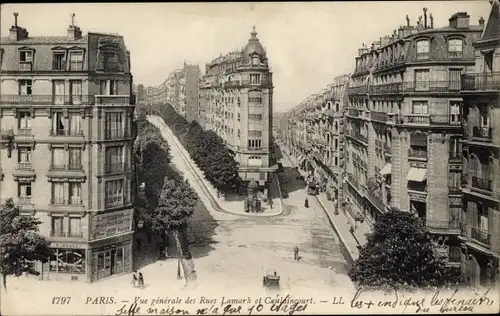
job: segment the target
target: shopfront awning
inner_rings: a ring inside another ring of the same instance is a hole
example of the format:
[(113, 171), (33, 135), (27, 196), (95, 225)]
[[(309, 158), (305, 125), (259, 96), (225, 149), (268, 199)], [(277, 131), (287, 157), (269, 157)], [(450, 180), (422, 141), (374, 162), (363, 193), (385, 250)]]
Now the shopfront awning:
[(409, 181), (413, 181), (422, 182), (426, 180), (426, 177), (427, 169), (421, 168), (415, 168), (411, 167), (409, 171), (407, 176), (407, 180)]
[(392, 167), (391, 163), (388, 163), (381, 169), (380, 174), (383, 176), (391, 174), (391, 171)]

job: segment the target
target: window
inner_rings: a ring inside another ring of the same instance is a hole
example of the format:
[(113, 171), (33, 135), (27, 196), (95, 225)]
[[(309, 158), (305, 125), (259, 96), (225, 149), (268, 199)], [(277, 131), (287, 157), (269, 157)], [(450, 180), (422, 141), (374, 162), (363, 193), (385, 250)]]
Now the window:
[(52, 185), (52, 199), (51, 203), (54, 204), (65, 204), (66, 197), (65, 192), (65, 184), (62, 182), (53, 182)]
[(420, 59), (428, 59), (429, 57), (429, 41), (427, 40), (419, 40), (421, 41), (417, 41), (417, 60)]
[(60, 105), (64, 104), (65, 96), (65, 81), (63, 80), (53, 80), (53, 87), (54, 103)]
[(79, 217), (70, 217), (69, 220), (69, 228), (68, 235), (74, 237), (82, 237), (83, 233), (82, 232), (82, 227), (81, 218)]
[(458, 192), (460, 187), (461, 187), (461, 173), (457, 172), (450, 172), (448, 176), (448, 185), (451, 190), (454, 190), (454, 192)]
[(69, 169), (72, 170), (81, 170), (82, 168), (82, 162), (81, 160), (82, 152), (81, 148), (70, 148), (69, 151)]
[(106, 118), (105, 133), (106, 139), (124, 138), (124, 127), (123, 112), (113, 112), (111, 113), (106, 113)]
[(31, 121), (32, 123), (31, 113), (29, 112), (21, 112), (17, 115), (19, 115), (18, 124), (18, 128), (21, 130), (30, 130), (31, 128)]
[(70, 65), (70, 71), (82, 71), (83, 69), (83, 52), (71, 52), (69, 53)]
[(25, 51), (20, 51), (20, 62), (33, 62), (33, 51), (28, 51), (29, 50)]
[(60, 216), (53, 216), (51, 219), (52, 225), (51, 230), (52, 228), (51, 235), (54, 236), (60, 236), (58, 237), (64, 236), (64, 217)]
[(428, 101), (413, 101), (412, 108), (412, 114), (428, 114)]
[(261, 140), (259, 139), (249, 139), (248, 142), (248, 147), (251, 148), (261, 148)]
[(19, 95), (31, 95), (32, 93), (32, 80), (19, 80)]
[(252, 156), (248, 158), (248, 166), (262, 166), (262, 158), (257, 156)]
[(32, 194), (31, 182), (19, 182), (18, 185), (18, 197), (20, 197), (31, 198)]
[(65, 167), (65, 152), (64, 148), (53, 148), (52, 151), (52, 169), (64, 169)]
[(62, 112), (57, 112), (53, 114), (52, 124), (53, 124), (52, 134), (54, 135), (58, 135), (62, 136), (63, 135), (67, 135), (66, 120)]
[(461, 79), (462, 69), (450, 69), (448, 74), (449, 82), (449, 86), (450, 90), (456, 91), (460, 91), (461, 89)]
[(106, 207), (109, 207), (123, 205), (124, 201), (123, 191), (124, 183), (124, 179), (118, 179), (116, 180), (106, 181), (105, 188), (105, 203)]
[(428, 91), (429, 87), (430, 73), (428, 69), (418, 69), (420, 70), (415, 70), (414, 74), (415, 86), (415, 90), (420, 91)]
[(31, 169), (32, 167), (32, 162), (31, 164), (32, 158), (32, 151), (31, 147), (19, 147), (18, 150), (18, 168), (23, 169)]
[(112, 147), (107, 147), (105, 153), (106, 174), (107, 173), (112, 173), (123, 172), (124, 154), (123, 146), (114, 146)]
[(463, 41), (460, 39), (450, 39), (448, 43), (448, 57), (453, 58), (460, 58), (462, 57), (463, 45)]
[(65, 70), (65, 65), (64, 61), (65, 53), (63, 52), (57, 52), (53, 54), (53, 65), (52, 69), (54, 70), (58, 70), (60, 71)]
[(410, 135), (410, 147), (409, 156), (412, 157), (423, 158), (427, 158), (427, 135), (418, 133)]
[(450, 120), (451, 124), (458, 125), (462, 124), (461, 123), (460, 114), (460, 110), (462, 103), (462, 101), (450, 101)]
[(117, 95), (118, 87), (117, 81), (113, 80), (101, 80), (100, 83), (100, 94), (103, 95)]
[(81, 202), (81, 195), (82, 187), (81, 183), (77, 182), (70, 182), (69, 185), (69, 203), (72, 204), (80, 204)]
[(78, 80), (71, 80), (70, 83), (70, 88), (71, 100), (73, 105), (81, 104), (82, 100), (82, 81)]
[(261, 75), (259, 74), (250, 74), (250, 84), (261, 84)]
[(81, 114), (71, 113), (69, 115), (69, 124), (70, 122), (69, 131), (69, 135), (76, 136), (76, 135), (80, 135), (82, 134), (81, 123)]

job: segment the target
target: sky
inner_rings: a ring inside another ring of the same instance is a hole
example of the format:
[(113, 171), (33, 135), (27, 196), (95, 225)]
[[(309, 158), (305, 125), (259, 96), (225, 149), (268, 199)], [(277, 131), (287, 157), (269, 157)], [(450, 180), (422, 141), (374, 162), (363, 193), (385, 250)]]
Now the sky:
[(1, 4), (0, 36), (8, 36), (9, 29), (14, 23), (13, 12), (19, 13), (18, 25), (26, 28), (31, 36), (64, 36), (71, 21), (71, 14), (76, 13), (75, 23), (84, 33), (91, 32), (117, 33), (124, 36), (127, 48), (131, 53), (131, 60), (134, 83), (149, 86), (159, 86), (172, 70), (182, 67), (185, 60), (188, 64), (199, 64), (204, 73), (205, 64), (222, 54), (244, 47), (249, 39), (252, 26), (256, 27), (259, 39), (266, 49), (274, 80), (274, 110), (281, 111), (291, 109), (309, 96), (320, 91), (333, 81), (335, 76), (352, 73), (358, 48), (364, 43), (368, 46), (381, 37), (392, 34), (393, 30), (406, 23), (407, 13), (413, 26), (426, 6), (434, 18), (434, 27), (446, 26), (451, 15), (457, 12), (469, 12), (471, 24), (477, 24), (480, 17), (488, 18), (490, 5), (488, 1), (391, 1), (379, 2), (347, 1), (343, 2), (191, 3), (100, 3), (30, 4)]

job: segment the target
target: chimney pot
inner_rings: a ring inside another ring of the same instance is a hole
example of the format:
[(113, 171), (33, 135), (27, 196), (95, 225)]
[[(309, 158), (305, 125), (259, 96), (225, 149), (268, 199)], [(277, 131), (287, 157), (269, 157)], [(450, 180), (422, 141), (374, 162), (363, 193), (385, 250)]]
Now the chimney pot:
[(423, 9), (424, 15), (424, 28), (427, 28), (427, 8), (424, 7)]
[(430, 28), (433, 28), (433, 16), (431, 12), (429, 17), (430, 19)]
[(411, 26), (410, 25), (410, 20), (408, 15), (406, 15), (407, 27)]
[(479, 25), (482, 26), (484, 26), (484, 23), (485, 21), (483, 17), (480, 17), (479, 21)]
[(19, 15), (17, 12), (15, 13), (14, 14), (15, 21), (13, 22), (15, 22), (14, 25), (16, 28), (18, 25), (18, 15)]

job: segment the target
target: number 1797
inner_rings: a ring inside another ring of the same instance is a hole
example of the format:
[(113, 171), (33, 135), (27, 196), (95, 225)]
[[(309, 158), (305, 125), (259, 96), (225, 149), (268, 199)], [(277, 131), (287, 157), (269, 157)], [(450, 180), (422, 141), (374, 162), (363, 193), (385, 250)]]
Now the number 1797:
[(52, 304), (69, 304), (71, 299), (71, 297), (53, 297), (52, 300)]

